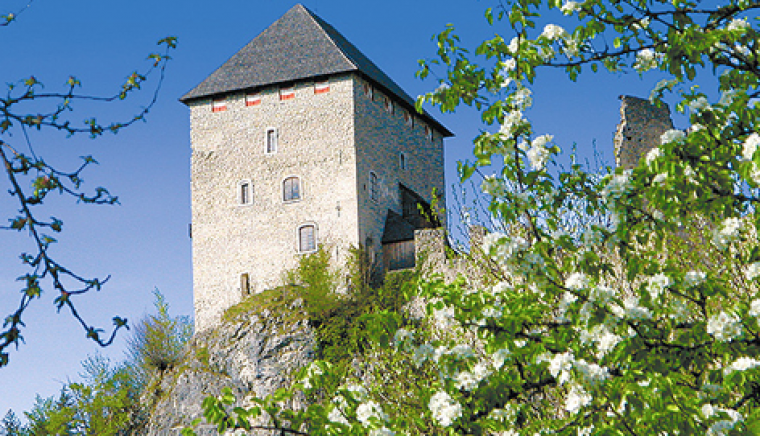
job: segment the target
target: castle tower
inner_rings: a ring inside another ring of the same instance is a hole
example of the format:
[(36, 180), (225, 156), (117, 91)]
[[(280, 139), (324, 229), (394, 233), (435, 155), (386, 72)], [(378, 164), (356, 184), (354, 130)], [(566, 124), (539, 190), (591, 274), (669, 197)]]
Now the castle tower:
[(452, 133), (427, 114), (416, 113), (413, 99), (335, 29), (301, 5), (296, 5), (181, 99), (190, 109), (192, 153), (192, 236), (196, 332), (213, 325), (223, 311), (249, 294), (282, 284), (284, 272), (296, 266), (299, 257), (314, 251), (321, 243), (332, 250), (339, 263), (344, 260), (349, 246), (366, 246), (372, 259), (387, 269), (409, 266), (414, 252), (413, 230), (433, 225), (418, 212), (433, 203), (433, 190), (444, 193), (443, 139)]
[(630, 169), (638, 165), (639, 160), (651, 149), (659, 147), (662, 134), (673, 128), (669, 107), (664, 104), (658, 106), (645, 99), (629, 96), (620, 96), (621, 104), (621, 119), (614, 138), (615, 158), (617, 166), (626, 169)]

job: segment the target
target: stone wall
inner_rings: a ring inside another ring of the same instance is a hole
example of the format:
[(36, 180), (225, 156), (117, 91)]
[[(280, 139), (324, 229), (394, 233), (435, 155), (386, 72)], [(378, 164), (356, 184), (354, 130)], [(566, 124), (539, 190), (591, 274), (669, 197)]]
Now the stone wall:
[[(278, 85), (259, 90), (260, 103), (246, 105), (246, 92), (226, 96), (224, 110), (214, 111), (211, 98), (191, 101), (193, 262), (196, 332), (214, 324), (223, 310), (238, 302), (246, 291), (241, 278), (246, 274), (249, 291), (253, 293), (282, 284), (284, 272), (296, 267), (299, 255), (298, 230), (303, 225), (316, 225), (317, 242), (332, 250), (336, 264), (344, 264), (347, 246), (371, 243), (370, 251), (376, 258), (382, 253), (380, 245), (388, 209), (402, 213), (399, 189), (400, 182), (431, 203), (434, 187), (442, 195), (444, 191), (443, 138), (409, 110), (355, 74), (343, 74), (329, 78), (329, 92), (316, 92), (315, 81), (302, 81), (294, 85), (294, 99), (281, 100)], [(294, 175), (301, 180), (301, 198), (297, 201), (283, 202), (283, 180)], [(269, 129), (277, 129), (277, 151), (267, 153), (266, 136)], [(241, 204), (241, 186), (244, 182), (252, 186), (252, 202)], [(377, 199), (371, 199), (370, 173), (377, 175)]]
[(616, 165), (625, 169), (635, 168), (641, 158), (650, 150), (660, 145), (660, 136), (668, 130), (673, 129), (673, 125), (668, 106), (663, 103), (659, 106), (653, 104), (648, 100), (630, 96), (620, 96), (621, 102), (621, 120), (616, 132), (614, 140)]
[[(356, 128), (358, 215), (361, 242), (365, 245), (369, 238), (373, 245), (369, 250), (379, 256), (386, 217), (389, 209), (402, 215), (399, 182), (416, 193), (429, 203), (433, 202), (433, 188), (438, 192), (442, 204), (444, 204), (444, 172), (443, 137), (408, 108), (399, 104), (397, 100), (357, 76), (354, 82)], [(379, 181), (380, 195), (376, 201), (370, 198), (370, 172), (376, 173)], [(432, 132), (429, 136), (425, 126)], [(401, 154), (404, 160), (402, 169)]]
[[(226, 110), (213, 113), (210, 99), (191, 102), (193, 261), (196, 332), (214, 323), (222, 310), (241, 300), (241, 274), (248, 274), (252, 293), (282, 283), (282, 273), (296, 265), (298, 256), (298, 227), (307, 224), (316, 225), (318, 242), (334, 247), (359, 243), (358, 234), (354, 137), (353, 77), (345, 75), (331, 77), (330, 92), (316, 94), (313, 82), (296, 83), (294, 99), (280, 100), (278, 86), (261, 90), (261, 104), (246, 106), (244, 92), (227, 97)], [(292, 202), (283, 202), (283, 180), (296, 175), (301, 181), (301, 200)], [(276, 153), (265, 153), (266, 131), (271, 128), (277, 129), (278, 137)], [(244, 180), (253, 186), (253, 201), (247, 205), (240, 205), (240, 184)]]

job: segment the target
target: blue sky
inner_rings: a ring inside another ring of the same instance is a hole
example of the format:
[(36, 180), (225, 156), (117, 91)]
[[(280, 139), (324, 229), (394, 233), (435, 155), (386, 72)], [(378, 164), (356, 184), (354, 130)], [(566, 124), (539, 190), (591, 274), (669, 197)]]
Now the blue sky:
[[(96, 325), (107, 326), (115, 314), (135, 321), (151, 309), (154, 287), (164, 293), (174, 314), (192, 314), (192, 278), (190, 241), (187, 230), (190, 219), (190, 154), (188, 109), (177, 100), (295, 4), (280, 0), (180, 1), (176, 0), (113, 2), (82, 0), (59, 2), (35, 0), (12, 26), (0, 28), (2, 44), (0, 82), (9, 83), (34, 75), (51, 91), (59, 90), (70, 74), (81, 79), (84, 93), (105, 94), (117, 89), (132, 70), (145, 65), (144, 60), (159, 39), (170, 34), (179, 38), (179, 46), (170, 65), (160, 99), (146, 121), (115, 135), (95, 140), (44, 133), (33, 134), (31, 140), (35, 150), (49, 161), (70, 169), (78, 156), (93, 154), (101, 165), (85, 173), (86, 187), (105, 186), (120, 198), (121, 206), (78, 206), (68, 199), (53, 199), (43, 212), (64, 219), (64, 230), (54, 254), (85, 276), (113, 276), (105, 289), (77, 300), (82, 314)], [(388, 0), (381, 2), (330, 0), (303, 0), (303, 4), (332, 24), (413, 97), (438, 86), (436, 79), (416, 80), (417, 60), (436, 55), (431, 36), (452, 22), (462, 35), (462, 45), (473, 50), (478, 41), (508, 29), (488, 26), (482, 12), (497, 2), (485, 0)], [(575, 143), (582, 155), (591, 156), (593, 142), (609, 164), (613, 162), (612, 139), (619, 116), (619, 94), (647, 97), (657, 78), (606, 74), (584, 75), (574, 84), (560, 72), (542, 71), (534, 87), (534, 107), (529, 113), (538, 134), (550, 133), (566, 151)], [(80, 360), (99, 351), (117, 360), (122, 357), (125, 334), (104, 351), (87, 339), (68, 313), (57, 314), (51, 302), (56, 297), (49, 291), (26, 314), (25, 344), (11, 354), (11, 365), (0, 370), (0, 415), (11, 407), (18, 413), (31, 407), (35, 395), (55, 395), (64, 381), (77, 378)], [(0, 231), (0, 315), (6, 316), (17, 306), (19, 285), (14, 279), (26, 272), (17, 259), (21, 252), (32, 249), (26, 235)], [(457, 135), (446, 143), (447, 184), (456, 183), (456, 161), (471, 155), (471, 141), (483, 127), (476, 112), (466, 108), (444, 117), (431, 108), (427, 109)], [(123, 116), (145, 102), (139, 98), (103, 110), (106, 115)], [(1, 202), (2, 221), (13, 215), (15, 205), (7, 195)], [(10, 12), (28, 3), (12, 0), (0, 13)], [(0, 179), (0, 191), (7, 191), (7, 182)]]

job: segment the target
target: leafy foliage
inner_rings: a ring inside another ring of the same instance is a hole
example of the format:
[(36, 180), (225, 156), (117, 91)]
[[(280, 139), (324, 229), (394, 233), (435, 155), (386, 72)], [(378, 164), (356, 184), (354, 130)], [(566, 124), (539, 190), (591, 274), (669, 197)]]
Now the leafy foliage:
[[(757, 434), (760, 430), (760, 299), (757, 281), (760, 277), (757, 204), (760, 200), (760, 108), (754, 103), (759, 95), (757, 1), (735, 0), (709, 4), (680, 0), (666, 2), (641, 0), (609, 1), (507, 0), (486, 11), (485, 18), (497, 33), (473, 50), (463, 48), (452, 25), (436, 36), (437, 60), (421, 61), (420, 75), (445, 77), (440, 86), (420, 99), (451, 113), (464, 103), (480, 110), (486, 129), (474, 140), (474, 161), (459, 163), (463, 181), (493, 161), (503, 161), (501, 172), (485, 179), (483, 190), (492, 197), (489, 210), (505, 232), (487, 234), (482, 248), (495, 264), (498, 282), (476, 287), (463, 278), (449, 284), (439, 279), (420, 280), (419, 293), (429, 303), (426, 322), (389, 333), (375, 335), (376, 346), (364, 354), (372, 361), (360, 374), (342, 374), (325, 362), (314, 363), (292, 389), (276, 394), (281, 398), (303, 392), (326, 400), (299, 411), (265, 410), (285, 432), (316, 434), (493, 434), (626, 435), (649, 434)], [(644, 76), (651, 69), (667, 77), (654, 88), (651, 99), (657, 104), (665, 93), (681, 97), (677, 109), (690, 116), (690, 131), (670, 130), (634, 169), (618, 168), (612, 175), (589, 174), (579, 166), (553, 173), (546, 168), (560, 149), (551, 135), (536, 133), (524, 113), (532, 104), (531, 84), (543, 68), (562, 68), (572, 81), (584, 71), (635, 72)], [(245, 425), (248, 414), (260, 414), (269, 399), (258, 400), (253, 409), (234, 409), (230, 420), (207, 416), (222, 429)], [(575, 219), (572, 232), (566, 229), (567, 211), (584, 204), (586, 222)], [(206, 409), (235, 402), (230, 397), (207, 399)], [(547, 16), (562, 23), (537, 27)], [(416, 385), (402, 374), (420, 375), (422, 382)], [(717, 89), (717, 97), (701, 89)]]
[(127, 344), (127, 359), (123, 362), (115, 363), (101, 356), (91, 357), (82, 362), (81, 382), (70, 382), (65, 384), (57, 396), (46, 398), (38, 397), (31, 411), (25, 413), (27, 424), (23, 425), (10, 413), (2, 424), (8, 436), (75, 435), (123, 435), (134, 434), (144, 425), (150, 403), (149, 386), (160, 378), (162, 371), (178, 364), (182, 357), (186, 343), (191, 337), (192, 325), (188, 317), (173, 317), (169, 315), (168, 306), (162, 294), (157, 289), (154, 293), (156, 313), (146, 317), (136, 326)]

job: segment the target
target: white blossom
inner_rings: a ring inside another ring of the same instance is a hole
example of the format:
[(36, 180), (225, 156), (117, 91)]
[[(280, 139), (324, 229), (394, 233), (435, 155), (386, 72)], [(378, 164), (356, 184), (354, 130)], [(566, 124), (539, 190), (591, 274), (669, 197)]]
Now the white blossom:
[(714, 423), (712, 425), (708, 430), (706, 434), (709, 436), (721, 436), (728, 435), (735, 425), (738, 422), (743, 420), (743, 416), (733, 409), (727, 409), (715, 407), (708, 403), (702, 406), (701, 410), (703, 415), (707, 418), (709, 418), (720, 413), (725, 413), (730, 418), (727, 420), (721, 420)]
[(657, 67), (658, 66), (663, 54), (657, 53), (650, 49), (643, 49), (637, 53), (636, 60), (633, 67), (640, 72), (648, 71)]
[(614, 314), (620, 318), (634, 320), (645, 320), (651, 318), (651, 312), (646, 308), (639, 305), (639, 296), (628, 296), (623, 299), (623, 306), (614, 305), (609, 308)]
[(737, 240), (743, 227), (743, 224), (740, 218), (731, 217), (725, 219), (719, 226), (713, 236), (713, 243), (720, 249), (724, 249), (731, 243)]
[(531, 90), (525, 87), (521, 87), (511, 96), (511, 100), (514, 105), (517, 109), (524, 110), (528, 108), (532, 105)]
[(485, 253), (490, 253), (494, 251), (495, 247), (497, 247), (501, 240), (508, 238), (504, 233), (497, 232), (489, 233), (483, 237), (482, 248)]
[(652, 183), (655, 185), (659, 185), (663, 183), (667, 180), (668, 176), (668, 173), (659, 173), (653, 178)]
[(728, 374), (735, 371), (744, 371), (758, 367), (760, 367), (760, 361), (752, 358), (746, 357), (740, 357), (729, 366), (724, 369), (724, 373)]
[(394, 436), (396, 433), (386, 427), (384, 427), (377, 429), (373, 429), (369, 432), (369, 436)]
[(703, 272), (694, 271), (690, 271), (685, 274), (684, 279), (684, 285), (687, 287), (692, 287), (697, 286), (703, 283), (707, 275)]
[(689, 108), (694, 112), (701, 112), (705, 110), (710, 110), (710, 105), (708, 101), (703, 95), (693, 100), (688, 103)]
[(502, 69), (506, 71), (512, 71), (516, 69), (517, 63), (515, 59), (511, 58), (504, 61), (500, 64)]
[(681, 143), (685, 138), (685, 134), (682, 130), (671, 129), (662, 134), (660, 138), (662, 144), (667, 144), (672, 142)]
[(587, 276), (583, 273), (579, 272), (575, 272), (568, 276), (565, 282), (565, 287), (569, 289), (575, 290), (579, 290), (587, 288), (589, 286), (589, 282)]
[(662, 156), (662, 152), (660, 148), (659, 147), (655, 147), (650, 150), (646, 155), (645, 160), (647, 164), (647, 165), (651, 165), (655, 160)]
[(432, 413), (434, 419), (438, 421), (441, 426), (446, 427), (450, 426), (456, 419), (460, 417), (462, 413), (462, 406), (457, 402), (445, 391), (440, 391), (431, 397), (428, 406)]
[(370, 400), (366, 402), (359, 405), (356, 410), (357, 420), (359, 420), (365, 427), (371, 425), (371, 419), (375, 418), (382, 421), (388, 421), (388, 416), (383, 412), (381, 407), (375, 402)]
[(609, 369), (594, 363), (589, 363), (582, 359), (575, 361), (574, 365), (575, 367), (584, 379), (588, 385), (593, 386), (600, 384), (609, 377)]
[(573, 414), (577, 414), (581, 407), (583, 407), (591, 403), (592, 399), (591, 395), (586, 392), (582, 387), (574, 383), (569, 390), (565, 403), (565, 410)]
[(515, 36), (510, 42), (508, 46), (508, 50), (512, 55), (516, 54), (519, 50), (520, 45), (519, 43), (519, 39)]
[(480, 382), (490, 375), (490, 371), (485, 364), (479, 363), (472, 368), (472, 371), (462, 371), (455, 377), (457, 389), (462, 389), (467, 391), (471, 391), (477, 387)]
[(735, 317), (723, 311), (717, 315), (709, 318), (707, 324), (706, 329), (707, 333), (711, 335), (718, 341), (731, 341), (742, 333), (742, 327), (740, 321)]
[(658, 273), (648, 279), (648, 288), (650, 295), (653, 300), (657, 300), (662, 292), (667, 288), (672, 285), (672, 280), (666, 275), (662, 273)]
[(500, 133), (509, 137), (511, 137), (516, 130), (523, 125), (527, 124), (527, 121), (523, 117), (523, 113), (518, 110), (513, 110), (506, 115), (504, 120), (500, 128)]
[(735, 18), (726, 26), (726, 30), (732, 31), (737, 30), (746, 30), (746, 29), (750, 28), (750, 24), (744, 19)]
[(760, 316), (760, 299), (756, 299), (751, 302), (749, 312), (748, 310), (748, 315), (751, 316), (756, 317)]
[(552, 40), (554, 40), (567, 35), (567, 31), (560, 26), (553, 24), (549, 24), (545, 26), (545, 27), (541, 35), (542, 36)]
[(556, 378), (559, 384), (562, 385), (570, 380), (572, 367), (573, 366), (574, 358), (572, 352), (564, 352), (566, 353), (557, 354), (550, 360), (548, 369), (551, 375)]
[(492, 360), (493, 364), (496, 369), (500, 369), (503, 365), (506, 360), (511, 353), (508, 349), (500, 349), (492, 354)]
[(744, 160), (752, 160), (755, 153), (757, 149), (760, 144), (760, 135), (754, 132), (746, 138), (744, 142), (743, 147), (742, 156)]
[(572, 1), (567, 1), (561, 6), (560, 10), (566, 15), (571, 15), (575, 12), (579, 11), (580, 9), (580, 5), (578, 2)]
[(626, 170), (618, 174), (605, 176), (608, 181), (600, 193), (607, 201), (611, 201), (612, 199), (616, 199), (629, 192), (630, 188), (630, 182), (631, 170)]
[(533, 169), (537, 171), (541, 171), (544, 170), (547, 161), (550, 155), (550, 150), (542, 146), (534, 146), (529, 150), (527, 151), (526, 155), (528, 158)]
[(346, 425), (349, 425), (349, 423), (345, 416), (344, 412), (348, 406), (348, 405), (343, 397), (335, 397), (333, 400), (334, 405), (327, 416), (329, 421)]

